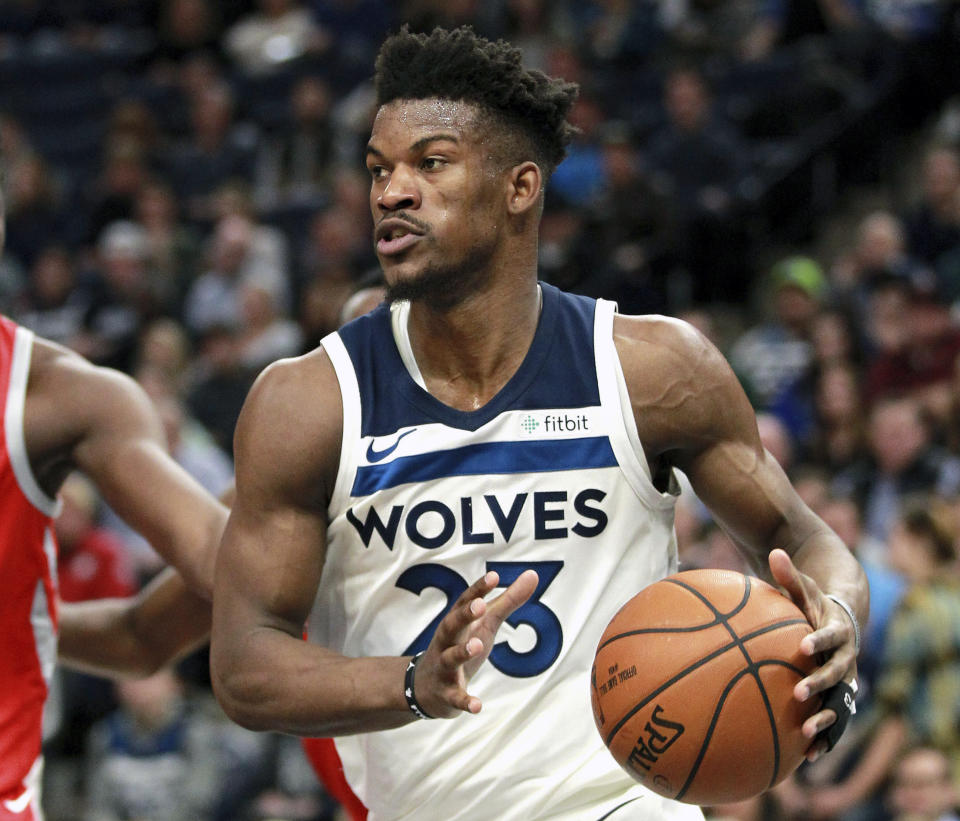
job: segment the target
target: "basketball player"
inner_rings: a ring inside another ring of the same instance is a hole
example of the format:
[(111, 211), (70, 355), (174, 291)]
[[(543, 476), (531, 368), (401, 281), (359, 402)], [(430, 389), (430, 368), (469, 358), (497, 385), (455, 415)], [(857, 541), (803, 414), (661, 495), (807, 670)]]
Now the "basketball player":
[[(335, 737), (348, 781), (376, 818), (552, 819), (696, 817), (700, 811), (656, 796), (621, 772), (593, 727), (588, 681), (596, 641), (617, 607), (645, 585), (677, 569), (672, 520), (676, 469), (681, 469), (761, 574), (784, 585), (816, 628), (802, 648), (826, 661), (795, 688), (800, 700), (825, 692), (855, 672), (855, 624), (866, 619), (868, 593), (862, 570), (842, 543), (801, 501), (760, 443), (752, 410), (724, 358), (689, 326), (665, 318), (617, 316), (611, 304), (565, 294), (537, 279), (537, 234), (545, 184), (571, 136), (565, 118), (576, 88), (521, 68), (519, 51), (461, 29), (424, 36), (403, 32), (386, 40), (377, 61), (378, 110), (366, 152), (377, 250), (392, 302), (324, 339), (317, 351), (270, 366), (251, 389), (236, 434), (237, 495), (217, 558), (211, 652), (214, 689), (229, 716), (249, 728)], [(823, 708), (803, 725), (811, 741), (837, 717)]]
[[(182, 569), (193, 594), (179, 575), (163, 580), (164, 597), (153, 599), (153, 609), (175, 600), (185, 618), (209, 618), (209, 603), (197, 595), (212, 591), (213, 561), (227, 512), (166, 454), (163, 430), (148, 398), (132, 380), (117, 372), (93, 366), (76, 354), (42, 339), (0, 315), (0, 619), (0, 821), (36, 821), (40, 819), (41, 725), (43, 708), (56, 659), (59, 612), (56, 599), (56, 551), (52, 522), (57, 512), (56, 493), (68, 473), (77, 468), (94, 481), (109, 504), (152, 543), (164, 557)], [(119, 647), (100, 648), (99, 639), (112, 634), (97, 629), (108, 622), (79, 616), (83, 608), (69, 613), (68, 641), (80, 658), (95, 660), (98, 655), (121, 652)], [(162, 656), (194, 642), (195, 625), (182, 631), (165, 629), (161, 622), (133, 624), (127, 636)], [(0, 250), (4, 239), (3, 198), (0, 194)]]

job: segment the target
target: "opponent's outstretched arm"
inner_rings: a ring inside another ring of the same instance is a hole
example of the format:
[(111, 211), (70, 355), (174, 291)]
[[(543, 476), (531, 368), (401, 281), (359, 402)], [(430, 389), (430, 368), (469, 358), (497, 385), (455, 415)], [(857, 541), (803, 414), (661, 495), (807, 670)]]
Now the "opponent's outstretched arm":
[[(248, 728), (312, 736), (339, 735), (398, 727), (414, 719), (404, 696), (404, 676), (409, 657), (352, 658), (302, 640), (302, 631), (317, 591), (325, 555), (327, 502), (335, 480), (341, 444), (342, 414), (338, 381), (324, 351), (318, 350), (298, 359), (274, 363), (257, 380), (242, 410), (235, 439), (236, 496), (217, 560), (210, 666), (215, 693), (229, 717)], [(493, 639), (502, 621), (531, 595), (538, 583), (533, 572), (524, 575), (492, 602), (483, 599), (497, 584), (496, 574), (486, 574), (461, 597), (441, 623), (416, 672), (415, 686), (419, 703), (431, 716), (446, 717), (479, 710), (481, 704), (465, 690), (469, 677), (492, 649)]]
[(58, 660), (67, 666), (103, 676), (147, 676), (170, 664), (175, 663), (203, 645), (208, 640), (212, 615), (210, 602), (187, 588), (181, 576), (172, 568), (166, 568), (134, 597), (61, 604)]
[(70, 470), (78, 469), (93, 481), (108, 504), (155, 548), (166, 561), (180, 570), (190, 588), (206, 598), (212, 594), (215, 553), (229, 512), (169, 456), (161, 424), (149, 398), (131, 378), (111, 369), (94, 366), (78, 355), (46, 340), (35, 340), (24, 420), (24, 434), (31, 463), (42, 485), (53, 494)]
[[(774, 457), (765, 451), (758, 434), (755, 415), (733, 371), (718, 350), (688, 324), (663, 318), (618, 317), (615, 326), (616, 341), (641, 439), (653, 468), (674, 466), (684, 471), (699, 496), (735, 541), (758, 575), (781, 585), (806, 614), (815, 630), (800, 646), (808, 655), (824, 654), (825, 662), (796, 686), (795, 697), (804, 700), (856, 675), (855, 627), (845, 610), (827, 596), (832, 594), (849, 604), (860, 627), (866, 623), (870, 596), (863, 570), (847, 547), (800, 498)], [(833, 710), (821, 710), (805, 723), (804, 732), (811, 738), (835, 721)]]

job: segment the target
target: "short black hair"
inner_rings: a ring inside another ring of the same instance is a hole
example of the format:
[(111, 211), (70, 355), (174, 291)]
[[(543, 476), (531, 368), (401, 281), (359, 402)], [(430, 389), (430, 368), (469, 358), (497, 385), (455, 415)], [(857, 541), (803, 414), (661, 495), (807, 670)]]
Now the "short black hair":
[(523, 147), (517, 146), (513, 151), (525, 151), (536, 162), (547, 178), (565, 156), (568, 145), (576, 129), (565, 119), (578, 94), (578, 86), (559, 78), (552, 78), (540, 71), (523, 68), (521, 50), (503, 40), (493, 42), (478, 36), (469, 25), (449, 30), (436, 28), (429, 34), (413, 33), (405, 25), (399, 32), (387, 38), (381, 48), (374, 68), (377, 107), (399, 99), (413, 100), (435, 98), (467, 102), (482, 109), (523, 139)]

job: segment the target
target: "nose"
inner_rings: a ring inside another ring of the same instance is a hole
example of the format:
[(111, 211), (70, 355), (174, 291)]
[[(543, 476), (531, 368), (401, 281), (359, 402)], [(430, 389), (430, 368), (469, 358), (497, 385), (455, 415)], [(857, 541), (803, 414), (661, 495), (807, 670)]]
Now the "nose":
[(419, 207), (420, 202), (420, 194), (415, 175), (409, 167), (404, 164), (399, 164), (392, 169), (388, 181), (377, 197), (377, 206), (384, 211), (394, 211)]

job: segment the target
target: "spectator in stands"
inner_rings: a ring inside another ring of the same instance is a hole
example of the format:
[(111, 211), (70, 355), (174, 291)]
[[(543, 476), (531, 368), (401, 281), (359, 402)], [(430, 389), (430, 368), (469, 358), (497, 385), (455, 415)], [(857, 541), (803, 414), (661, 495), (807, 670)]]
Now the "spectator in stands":
[(261, 211), (305, 203), (316, 203), (329, 190), (337, 137), (331, 110), (333, 96), (331, 88), (324, 79), (316, 75), (306, 75), (295, 82), (290, 99), (291, 120), (262, 142), (257, 160), (255, 200)]
[[(12, 174), (13, 170), (21, 163), (32, 158), (36, 153), (36, 149), (29, 137), (21, 120), (8, 111), (0, 111), (0, 154), (4, 161), (4, 167), (8, 176)], [(11, 195), (7, 191), (7, 199)], [(9, 211), (9, 201), (7, 207)]]
[(179, 213), (179, 204), (172, 189), (164, 182), (154, 179), (145, 184), (135, 200), (134, 211), (136, 222), (144, 229), (148, 250), (148, 266), (151, 286), (159, 303), (167, 314), (176, 315), (180, 313), (189, 286), (198, 275), (201, 257), (201, 245), (200, 234), (194, 227), (183, 222)]
[(207, 490), (218, 499), (233, 484), (233, 464), (230, 458), (198, 421), (190, 416), (180, 399), (174, 396), (154, 397), (164, 427), (169, 451), (176, 461)]
[(84, 243), (92, 245), (96, 243), (106, 227), (112, 223), (133, 218), (136, 199), (150, 177), (150, 169), (143, 147), (136, 140), (120, 139), (106, 146), (103, 165), (86, 196), (87, 202), (83, 210), (85, 222), (82, 235)]
[(371, 266), (368, 256), (369, 236), (366, 222), (359, 224), (352, 220), (349, 214), (335, 207), (329, 207), (318, 211), (310, 222), (307, 240), (301, 251), (301, 277), (308, 282), (322, 280), (332, 282), (341, 280), (340, 272), (345, 272), (347, 280), (353, 280)]
[(343, 325), (352, 320), (369, 312), (382, 303), (386, 296), (386, 289), (381, 270), (376, 270), (358, 282), (353, 293), (342, 307), (339, 318), (339, 325)]
[(220, 42), (222, 27), (219, 4), (210, 0), (162, 0), (157, 27), (157, 43), (152, 55), (150, 70), (154, 77), (171, 81), (177, 66), (185, 57), (201, 52), (218, 56), (222, 54)]
[[(74, 473), (65, 480), (59, 495), (63, 507), (54, 523), (58, 545), (58, 588), (61, 601), (80, 602), (98, 599), (130, 596), (140, 587), (134, 566), (123, 542), (112, 532), (100, 524), (101, 500), (95, 487), (82, 475)], [(72, 763), (81, 756), (87, 734), (92, 724), (116, 707), (113, 686), (103, 678), (64, 668), (57, 668), (51, 705), (60, 717), (53, 737), (47, 741), (47, 750)]]
[(759, 0), (672, 0), (663, 5), (663, 23), (674, 47), (688, 54), (694, 54), (701, 59), (717, 58), (723, 62), (742, 59), (748, 35), (757, 19), (760, 5)]
[(793, 467), (796, 447), (789, 430), (778, 417), (771, 413), (761, 411), (757, 415), (757, 424), (759, 436), (765, 448), (778, 462), (785, 472), (789, 473)]
[(852, 497), (864, 512), (864, 525), (868, 535), (886, 542), (904, 499), (916, 493), (933, 493), (948, 498), (960, 491), (960, 460), (932, 442), (931, 433), (919, 402), (912, 398), (882, 400), (871, 409), (868, 424), (869, 454), (860, 458), (836, 476), (833, 489), (836, 495)]
[(928, 282), (915, 281), (911, 283), (909, 301), (905, 316), (906, 330), (901, 346), (881, 350), (869, 365), (864, 386), (868, 403), (895, 396), (914, 396), (919, 400), (926, 412), (937, 425), (945, 425), (950, 414), (955, 363), (960, 352), (960, 330), (952, 322), (949, 306), (942, 301), (932, 275)]
[(571, 16), (574, 29), (577, 34), (579, 47), (589, 63), (600, 66), (616, 66), (634, 68), (645, 64), (652, 60), (665, 41), (665, 35), (658, 3), (634, 2), (627, 0), (588, 0), (569, 4), (568, 12)]
[(323, 31), (329, 32), (336, 54), (337, 76), (343, 78), (343, 87), (363, 81), (368, 75), (379, 45), (388, 32), (397, 25), (399, 18), (397, 4), (391, 0), (311, 0), (309, 4), (314, 20)]
[[(604, 170), (604, 184), (594, 201), (589, 216), (591, 229), (588, 253), (589, 260), (580, 275), (584, 278), (577, 290), (618, 301), (623, 313), (665, 313), (669, 305), (689, 302), (682, 297), (668, 302), (667, 287), (676, 281), (667, 279), (672, 261), (671, 251), (675, 238), (671, 203), (664, 193), (656, 188), (645, 162), (627, 126), (621, 123), (607, 123), (601, 133), (601, 158)], [(596, 253), (598, 248), (604, 249), (599, 259)], [(630, 202), (632, 207), (624, 208), (624, 202)]]
[(664, 80), (663, 101), (668, 120), (667, 125), (652, 135), (645, 154), (659, 186), (673, 201), (678, 224), (680, 262), (692, 278), (695, 301), (738, 301), (746, 296), (750, 273), (742, 252), (743, 226), (738, 220), (738, 185), (746, 172), (748, 152), (739, 135), (730, 124), (719, 119), (712, 108), (711, 97), (704, 74), (696, 68), (686, 65), (672, 68)]
[(243, 17), (227, 29), (224, 38), (225, 51), (238, 69), (251, 75), (266, 74), (274, 71), (296, 59), (311, 54), (321, 54), (332, 46), (330, 34), (318, 26), (309, 9), (297, 0), (257, 0), (256, 10)]
[(191, 333), (198, 335), (215, 326), (239, 327), (241, 320), (240, 293), (245, 284), (257, 285), (264, 288), (278, 300), (278, 272), (268, 266), (267, 262), (257, 259), (254, 246), (255, 225), (245, 217), (236, 214), (224, 217), (218, 222), (210, 241), (210, 256), (209, 267), (193, 284), (187, 295), (184, 308), (186, 324)]
[(233, 454), (233, 434), (240, 411), (251, 384), (250, 377), (240, 364), (240, 347), (236, 329), (232, 326), (214, 325), (206, 329), (199, 339), (197, 367), (192, 383), (187, 392), (186, 403), (190, 412), (211, 434), (219, 446), (229, 454)]
[(119, 709), (92, 727), (88, 744), (86, 786), (87, 806), (83, 821), (125, 821), (129, 819), (148, 819), (152, 821), (180, 821), (205, 818), (216, 800), (219, 780), (219, 748), (218, 725), (184, 689), (174, 670), (165, 669), (145, 679), (121, 681), (116, 684)]
[[(912, 256), (934, 268), (939, 258), (946, 253), (960, 247), (960, 154), (955, 147), (944, 145), (935, 145), (927, 150), (924, 158), (921, 197), (905, 214), (903, 220), (906, 230), (908, 251)], [(960, 282), (951, 282), (946, 296), (951, 302), (960, 297)]]
[(248, 222), (250, 227), (249, 247), (242, 271), (244, 279), (253, 281), (270, 291), (280, 308), (285, 311), (291, 306), (290, 238), (280, 228), (265, 221), (255, 208), (250, 187), (238, 180), (225, 185), (216, 191), (213, 198), (214, 215), (217, 221), (238, 217)]
[(312, 278), (305, 283), (299, 301), (298, 319), (305, 341), (305, 351), (315, 347), (325, 335), (338, 327), (340, 314), (346, 302), (353, 293), (356, 281), (352, 269), (342, 266), (325, 266)]
[(838, 31), (847, 31), (859, 28), (864, 21), (856, 0), (763, 0), (760, 5), (759, 12), (754, 25), (743, 42), (742, 51), (744, 58), (751, 60), (763, 60), (769, 58), (776, 48), (810, 37), (822, 37)]
[(885, 51), (894, 55), (900, 79), (897, 114), (907, 128), (913, 128), (937, 109), (956, 87), (956, 82), (951, 83), (945, 78), (955, 77), (957, 43), (950, 25), (950, 18), (955, 12), (955, 4), (946, 0), (912, 0), (908, 2), (868, 2), (864, 4), (864, 11), (875, 38), (881, 42)]
[(40, 253), (53, 238), (67, 239), (68, 221), (63, 209), (62, 195), (51, 168), (39, 154), (29, 154), (8, 168), (8, 178), (5, 188), (7, 195), (7, 233), (6, 250), (24, 268), (30, 268)]
[(104, 140), (107, 145), (119, 144), (129, 145), (139, 151), (148, 167), (154, 169), (159, 159), (163, 136), (156, 115), (144, 101), (131, 97), (123, 97), (115, 103), (108, 115), (107, 130)]
[(250, 181), (253, 169), (255, 141), (255, 133), (249, 126), (236, 122), (233, 95), (226, 83), (216, 83), (192, 91), (188, 99), (190, 123), (190, 130), (187, 136), (169, 150), (165, 159), (171, 182), (183, 206), (187, 219), (207, 226), (214, 217), (213, 194), (223, 186), (235, 180)]
[(75, 473), (65, 481), (60, 493), (62, 509), (55, 522), (55, 527), (59, 552), (58, 558), (59, 594), (64, 601), (75, 602), (132, 595), (139, 586), (131, 563), (122, 543), (108, 530), (97, 526), (99, 498), (95, 489), (87, 479)]
[(863, 404), (859, 373), (851, 363), (841, 360), (821, 366), (813, 380), (814, 400), (813, 426), (809, 437), (805, 439), (805, 455), (808, 460), (823, 467), (833, 473), (842, 472), (867, 455), (866, 409)]
[(828, 473), (818, 466), (807, 462), (800, 462), (792, 469), (790, 476), (796, 490), (801, 499), (819, 515), (830, 499), (830, 477)]
[(428, 32), (437, 27), (453, 28), (465, 24), (473, 25), (477, 31), (485, 36), (490, 33), (498, 12), (495, 3), (484, 3), (479, 0), (403, 0), (400, 4), (399, 18), (410, 25), (413, 31)]
[(98, 364), (111, 366), (129, 373), (133, 367), (138, 337), (144, 323), (154, 316), (157, 306), (148, 273), (147, 262), (149, 250), (145, 230), (132, 221), (121, 220), (108, 225), (103, 231), (98, 243), (98, 256), (99, 266), (90, 304), (84, 320), (84, 335), (75, 341), (76, 350)]
[(925, 496), (906, 505), (890, 535), (889, 554), (891, 565), (907, 579), (909, 586), (890, 620), (882, 665), (876, 684), (876, 726), (850, 774), (839, 783), (810, 793), (809, 810), (813, 818), (833, 818), (858, 807), (873, 804), (876, 813), (882, 805), (882, 785), (892, 772), (896, 760), (909, 745), (933, 746), (946, 754), (955, 784), (960, 778), (960, 592), (957, 570), (956, 530), (951, 511), (943, 504)]
[(136, 371), (136, 377), (148, 394), (156, 400), (168, 396), (182, 396), (190, 376), (192, 364), (192, 351), (186, 329), (175, 319), (164, 317), (155, 320), (145, 327), (139, 341)]
[(242, 367), (254, 376), (271, 363), (280, 358), (298, 355), (302, 350), (303, 336), (299, 326), (296, 322), (279, 314), (272, 294), (264, 288), (248, 284), (243, 286), (240, 297), (241, 309), (241, 324), (239, 332), (240, 351), (239, 355)]
[(870, 310), (869, 304), (876, 288), (892, 281), (908, 282), (917, 272), (917, 263), (908, 255), (905, 229), (900, 219), (889, 211), (879, 210), (868, 214), (858, 223), (854, 245), (838, 255), (831, 267), (829, 276), (832, 290), (840, 301), (853, 312), (854, 316), (865, 317)]
[(78, 286), (75, 262), (68, 249), (60, 245), (49, 245), (40, 252), (29, 272), (27, 287), (14, 312), (17, 321), (41, 336), (72, 348), (83, 330), (85, 316), (89, 308), (89, 294)]
[[(838, 385), (834, 385), (835, 375), (828, 377), (826, 372), (840, 365), (850, 369), (851, 389), (859, 391), (858, 377), (853, 372), (861, 359), (856, 329), (848, 312), (827, 306), (818, 311), (811, 323), (810, 335), (812, 355), (807, 368), (797, 379), (790, 383), (771, 400), (770, 410), (782, 419), (808, 459), (818, 461), (826, 456), (826, 450), (816, 447), (823, 444), (821, 426), (825, 425), (843, 438), (842, 430), (851, 432), (846, 423), (854, 421), (853, 416), (846, 416), (846, 410), (859, 410), (859, 397), (849, 404), (842, 392), (838, 398), (842, 401), (839, 406), (832, 404), (833, 396), (825, 395), (824, 389), (831, 394)], [(833, 412), (840, 412), (840, 418), (832, 420)], [(820, 408), (821, 400), (830, 405)], [(826, 417), (820, 415), (822, 410), (826, 413)], [(840, 428), (833, 428), (838, 421)], [(826, 378), (830, 384), (823, 384)]]
[(773, 311), (769, 319), (743, 333), (736, 341), (730, 350), (730, 362), (741, 379), (748, 383), (749, 393), (758, 407), (765, 409), (776, 396), (804, 373), (812, 360), (811, 331), (821, 300), (825, 295), (827, 283), (819, 264), (811, 258), (796, 256), (783, 259), (772, 267), (769, 277), (769, 285), (772, 290)]
[(960, 784), (951, 771), (950, 760), (942, 750), (928, 746), (914, 746), (907, 749), (900, 757), (895, 768), (892, 781), (887, 793), (887, 802), (892, 812), (893, 821), (960, 821)]
[[(190, 415), (181, 396), (182, 384), (177, 378), (177, 360), (182, 353), (178, 348), (186, 343), (180, 328), (168, 320), (160, 320), (151, 324), (144, 333), (135, 376), (156, 407), (164, 429), (168, 451), (178, 464), (214, 496), (221, 499), (233, 482), (233, 461), (197, 419)], [(139, 579), (144, 584), (162, 567), (162, 560), (150, 544), (109, 507), (104, 505), (101, 516), (103, 526), (121, 541)]]
[(606, 117), (599, 100), (582, 92), (571, 109), (568, 120), (579, 130), (568, 148), (567, 156), (557, 168), (550, 180), (551, 191), (572, 206), (587, 207), (595, 204), (607, 182), (605, 165), (603, 160), (600, 128)]
[(524, 64), (530, 67), (545, 71), (549, 52), (556, 46), (558, 28), (554, 21), (558, 16), (557, 4), (544, 0), (505, 0), (499, 22), (501, 27), (497, 34), (520, 48), (524, 56)]
[(209, 242), (209, 264), (207, 270), (194, 282), (187, 295), (184, 307), (184, 314), (187, 327), (194, 336), (200, 335), (209, 328), (217, 326), (236, 327), (239, 323), (239, 290), (241, 286), (240, 269), (247, 252), (249, 241), (249, 223), (240, 218), (221, 221)]

